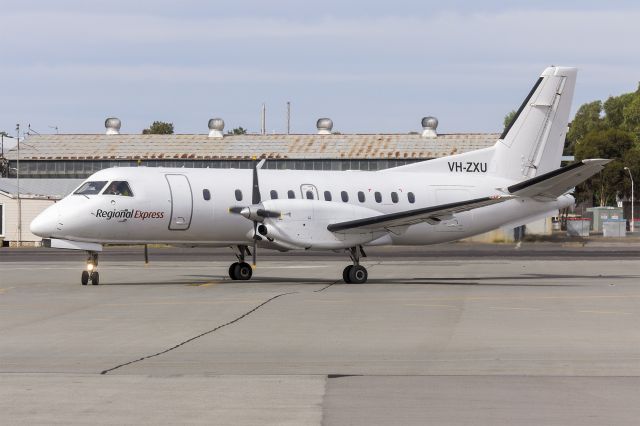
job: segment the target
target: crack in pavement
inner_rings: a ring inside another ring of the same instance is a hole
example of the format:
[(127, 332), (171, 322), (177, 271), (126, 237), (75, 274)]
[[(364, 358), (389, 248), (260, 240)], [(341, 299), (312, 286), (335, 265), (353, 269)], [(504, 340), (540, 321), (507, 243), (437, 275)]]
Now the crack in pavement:
[(270, 298), (238, 317), (230, 321), (198, 335), (190, 338), (162, 351), (149, 355), (124, 363), (118, 365), (100, 372), (101, 375), (105, 375), (117, 369), (155, 357), (165, 354), (204, 336), (215, 332), (225, 327), (233, 324), (248, 316), (270, 302), (278, 298), (288, 295), (300, 293), (297, 291), (292, 292), (282, 293)]

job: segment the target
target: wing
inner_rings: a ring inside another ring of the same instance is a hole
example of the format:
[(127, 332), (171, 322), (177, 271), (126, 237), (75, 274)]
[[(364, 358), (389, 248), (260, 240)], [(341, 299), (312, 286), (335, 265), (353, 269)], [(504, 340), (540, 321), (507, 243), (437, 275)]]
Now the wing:
[(612, 160), (605, 159), (587, 159), (552, 171), (522, 182), (509, 186), (507, 189), (510, 194), (522, 197), (528, 197), (543, 200), (552, 200), (564, 194), (572, 188), (594, 175), (603, 169), (606, 164)]
[(503, 202), (516, 197), (506, 195), (495, 195), (497, 196), (486, 197), (446, 204), (387, 214), (383, 214), (366, 218), (336, 223), (328, 225), (327, 229), (332, 232), (348, 232), (352, 230), (365, 230), (369, 231), (395, 227), (406, 226), (426, 221), (430, 223), (435, 224), (450, 217), (455, 213), (463, 212)]

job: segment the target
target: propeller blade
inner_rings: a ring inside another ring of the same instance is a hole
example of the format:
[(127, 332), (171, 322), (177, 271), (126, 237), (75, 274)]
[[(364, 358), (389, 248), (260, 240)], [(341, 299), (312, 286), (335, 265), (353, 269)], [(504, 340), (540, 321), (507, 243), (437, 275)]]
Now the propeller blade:
[(252, 197), (252, 204), (259, 204), (261, 201), (261, 196), (259, 187), (258, 174), (258, 165), (257, 162), (253, 169), (253, 176)]
[(278, 218), (281, 216), (281, 212), (277, 211), (267, 210), (263, 209), (259, 209), (256, 211), (256, 215), (263, 218)]
[(256, 264), (257, 246), (257, 228), (258, 224), (255, 220), (254, 223), (254, 229), (253, 248), (252, 255), (253, 265), (255, 268)]

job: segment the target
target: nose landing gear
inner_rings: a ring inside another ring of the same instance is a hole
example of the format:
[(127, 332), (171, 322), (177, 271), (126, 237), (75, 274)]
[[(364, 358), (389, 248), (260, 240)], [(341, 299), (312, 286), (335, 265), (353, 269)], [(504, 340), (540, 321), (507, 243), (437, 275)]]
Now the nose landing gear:
[(366, 282), (368, 277), (368, 273), (365, 267), (360, 265), (359, 262), (361, 257), (366, 257), (366, 254), (363, 249), (361, 245), (357, 247), (353, 247), (348, 249), (349, 255), (352, 261), (353, 261), (353, 265), (348, 265), (343, 271), (343, 279), (345, 283), (362, 284)]
[(87, 285), (90, 280), (93, 285), (99, 285), (99, 274), (97, 270), (98, 262), (98, 253), (96, 252), (89, 251), (86, 263), (86, 270), (83, 271), (81, 275), (81, 285)]
[(248, 246), (240, 245), (237, 246), (238, 252), (236, 255), (238, 261), (230, 265), (229, 270), (229, 275), (232, 280), (251, 280), (253, 270), (251, 265), (245, 262), (245, 255), (251, 255)]

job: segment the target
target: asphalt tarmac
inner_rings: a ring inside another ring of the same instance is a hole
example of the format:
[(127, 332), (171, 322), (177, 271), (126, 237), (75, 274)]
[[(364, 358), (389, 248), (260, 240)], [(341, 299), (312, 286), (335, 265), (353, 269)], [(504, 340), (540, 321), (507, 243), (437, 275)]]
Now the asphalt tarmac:
[(349, 286), (339, 280), (347, 257), (339, 254), (263, 255), (250, 282), (230, 281), (226, 275), (232, 258), (230, 250), (151, 248), (150, 265), (143, 265), (141, 248), (111, 248), (100, 257), (101, 285), (80, 286), (83, 254), (35, 249), (0, 249), (0, 411), (3, 424), (199, 424), (370, 425), (374, 424), (503, 425), (637, 425), (640, 414), (640, 250), (636, 244), (587, 244), (523, 244), (524, 246), (457, 244), (415, 249), (372, 249), (364, 263), (369, 269), (369, 283)]

